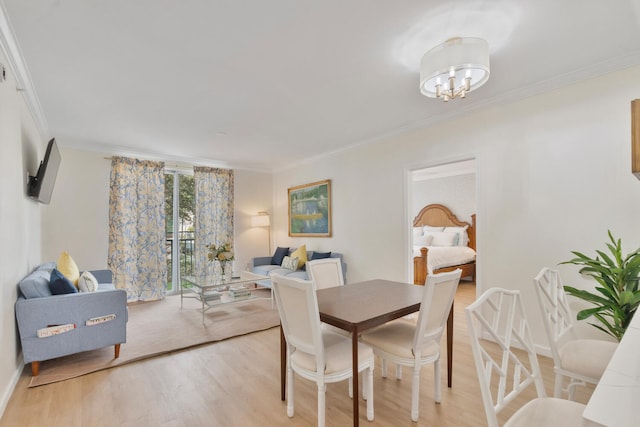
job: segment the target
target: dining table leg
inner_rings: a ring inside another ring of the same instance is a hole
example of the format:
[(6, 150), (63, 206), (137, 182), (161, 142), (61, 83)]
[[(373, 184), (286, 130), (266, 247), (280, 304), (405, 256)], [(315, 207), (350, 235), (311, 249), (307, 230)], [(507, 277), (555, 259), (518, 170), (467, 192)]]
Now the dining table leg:
[(447, 321), (447, 375), (448, 387), (451, 388), (452, 386), (452, 380), (453, 358), (453, 335), (454, 313), (453, 302), (449, 314)]
[(358, 365), (358, 331), (356, 326), (352, 332), (352, 373), (353, 393), (353, 397), (352, 401), (353, 405), (353, 423), (354, 427), (357, 427), (359, 424), (359, 406)]

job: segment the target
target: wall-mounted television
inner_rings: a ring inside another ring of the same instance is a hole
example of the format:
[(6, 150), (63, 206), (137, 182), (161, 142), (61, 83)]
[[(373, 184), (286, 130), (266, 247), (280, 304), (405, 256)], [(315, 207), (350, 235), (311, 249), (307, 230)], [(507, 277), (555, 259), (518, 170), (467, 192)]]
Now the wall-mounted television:
[(42, 203), (49, 204), (50, 202), (57, 174), (61, 160), (61, 157), (54, 137), (47, 144), (44, 160), (40, 164), (36, 176), (29, 176), (28, 187), (28, 196)]

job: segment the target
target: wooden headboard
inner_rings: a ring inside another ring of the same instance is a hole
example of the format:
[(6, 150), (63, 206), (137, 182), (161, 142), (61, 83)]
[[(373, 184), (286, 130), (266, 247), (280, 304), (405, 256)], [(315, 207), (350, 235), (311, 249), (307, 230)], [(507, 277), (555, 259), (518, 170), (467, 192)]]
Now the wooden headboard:
[(414, 219), (413, 226), (415, 227), (427, 225), (434, 226), (468, 226), (467, 232), (469, 239), (468, 246), (475, 250), (476, 248), (476, 215), (472, 214), (472, 224), (459, 220), (446, 206), (439, 204), (430, 204), (423, 208)]

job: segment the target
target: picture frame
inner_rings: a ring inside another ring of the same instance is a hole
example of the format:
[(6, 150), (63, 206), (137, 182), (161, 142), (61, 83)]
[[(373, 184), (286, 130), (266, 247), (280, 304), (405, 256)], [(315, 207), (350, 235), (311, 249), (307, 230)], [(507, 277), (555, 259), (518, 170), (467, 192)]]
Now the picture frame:
[(290, 237), (332, 237), (331, 204), (331, 180), (324, 180), (307, 184), (292, 187), (288, 189), (288, 228)]

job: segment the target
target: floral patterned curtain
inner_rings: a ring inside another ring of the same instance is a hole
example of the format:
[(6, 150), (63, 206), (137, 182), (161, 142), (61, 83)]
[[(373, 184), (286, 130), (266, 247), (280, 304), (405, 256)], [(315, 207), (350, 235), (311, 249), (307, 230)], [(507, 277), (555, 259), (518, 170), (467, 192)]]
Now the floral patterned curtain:
[(204, 167), (194, 167), (195, 199), (195, 235), (194, 262), (195, 272), (198, 277), (212, 277), (215, 273), (215, 266), (207, 260), (207, 245), (213, 244), (217, 246), (230, 242), (233, 246), (234, 183), (234, 175), (233, 170)]
[(109, 211), (109, 240), (108, 265), (113, 273), (113, 281), (116, 287), (127, 290), (129, 301), (145, 301), (161, 299), (166, 295), (167, 261), (165, 228), (164, 189), (164, 163), (117, 157), (112, 159), (110, 182)]

